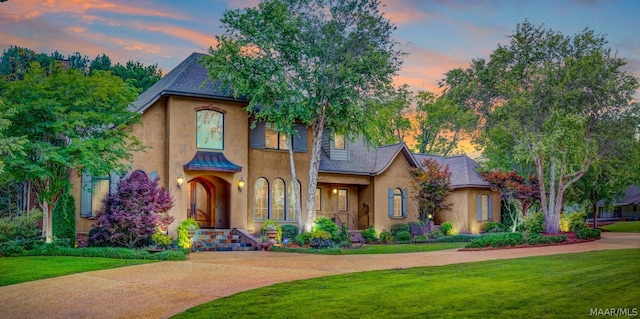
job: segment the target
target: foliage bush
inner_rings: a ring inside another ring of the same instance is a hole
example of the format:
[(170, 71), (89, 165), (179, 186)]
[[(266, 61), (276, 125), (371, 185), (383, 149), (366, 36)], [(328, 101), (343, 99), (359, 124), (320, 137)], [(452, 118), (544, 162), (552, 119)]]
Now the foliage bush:
[(453, 226), (451, 222), (445, 222), (443, 223), (442, 223), (440, 228), (444, 235), (447, 236), (454, 235), (454, 231)]
[(394, 241), (394, 238), (392, 233), (388, 231), (383, 231), (382, 233), (381, 231), (379, 238), (382, 243), (390, 243)]
[(340, 241), (341, 236), (340, 233), (341, 231), (337, 224), (329, 218), (325, 216), (321, 216), (316, 219), (313, 227), (312, 232), (316, 230), (321, 230), (325, 231), (331, 235), (330, 239), (337, 241)]
[(187, 249), (191, 248), (191, 240), (189, 237), (189, 229), (194, 231), (200, 228), (200, 227), (196, 220), (192, 218), (188, 218), (183, 220), (179, 224), (177, 228), (177, 245), (182, 248)]
[(597, 239), (601, 238), (601, 232), (599, 229), (591, 228), (585, 228), (580, 230), (576, 231), (576, 238), (579, 239)]
[(410, 228), (408, 224), (402, 223), (397, 223), (392, 225), (390, 231), (394, 237), (395, 238), (397, 238), (398, 233), (402, 232), (403, 231), (410, 232)]
[(186, 260), (186, 250), (168, 250), (156, 253), (150, 253), (144, 250), (118, 247), (96, 247), (78, 248), (62, 247), (50, 244), (43, 244), (30, 251), (26, 251), (21, 255), (26, 256), (66, 256), (89, 257), (101, 257), (119, 259), (138, 259), (161, 260)]
[(312, 235), (310, 232), (301, 232), (296, 238), (296, 243), (297, 241), (298, 245), (303, 246), (311, 243)]
[(75, 200), (71, 194), (66, 192), (58, 198), (52, 212), (52, 235), (59, 240), (58, 242), (62, 244), (67, 245), (70, 247), (74, 247), (76, 243), (76, 223)]
[[(151, 237), (158, 227), (162, 227), (173, 221), (173, 217), (164, 214), (173, 206), (173, 198), (166, 189), (158, 187), (158, 177), (152, 180), (148, 178), (147, 174), (141, 171), (135, 171), (118, 183), (116, 192), (108, 194), (103, 201), (104, 209), (98, 212), (97, 220), (93, 227), (99, 229), (93, 233), (92, 241), (101, 244), (99, 240), (105, 240), (107, 245), (118, 246), (132, 248), (148, 245)], [(165, 216), (160, 217), (161, 213)]]
[(282, 239), (282, 229), (278, 222), (277, 222), (273, 220), (265, 220), (263, 223), (261, 230), (261, 234), (265, 235), (267, 230), (277, 230), (277, 232), (276, 241), (280, 242)]
[(399, 231), (395, 237), (395, 238), (397, 242), (405, 242), (410, 241), (412, 236), (411, 235), (409, 231)]
[(488, 233), (506, 232), (507, 228), (504, 224), (495, 222), (486, 222), (483, 226), (483, 232)]
[(327, 231), (320, 229), (315, 228), (311, 233), (312, 237), (310, 244), (312, 246), (319, 249), (321, 248), (325, 248), (332, 247), (333, 245), (332, 234), (331, 234)]
[(550, 238), (539, 233), (533, 233), (528, 235), (526, 239), (526, 243), (529, 245), (536, 245), (547, 244), (551, 243), (551, 239)]
[(5, 242), (15, 240), (35, 239), (42, 235), (37, 223), (43, 218), (43, 214), (40, 210), (34, 209), (26, 213), (22, 212), (16, 216), (4, 217), (0, 218), (0, 242)]
[(376, 231), (373, 227), (370, 227), (370, 228), (363, 230), (362, 233), (364, 239), (366, 243), (370, 243), (377, 242), (378, 240), (377, 232)]
[(586, 217), (585, 213), (579, 212), (572, 213), (565, 213), (561, 214), (560, 219), (560, 231), (565, 232), (576, 232), (583, 229), (587, 228)]
[(525, 243), (525, 239), (522, 233), (515, 232), (515, 233), (496, 234), (496, 235), (485, 236), (475, 239), (465, 246), (467, 248), (474, 248), (493, 247), (516, 246)]
[(524, 231), (530, 234), (535, 233), (544, 233), (545, 231), (544, 215), (542, 211), (540, 211), (533, 214), (528, 214), (524, 220)]
[(152, 236), (153, 241), (157, 247), (166, 249), (170, 247), (172, 245), (173, 241), (171, 236), (160, 230), (157, 230)]
[(477, 238), (481, 237), (480, 236), (471, 234), (456, 234), (458, 235), (446, 236), (437, 238), (436, 241), (438, 243), (459, 242), (470, 242)]
[(282, 225), (281, 230), (282, 228), (282, 238), (289, 238), (289, 240), (293, 240), (298, 236), (299, 232), (298, 226), (289, 224), (284, 224), (286, 225)]
[(302, 247), (296, 247), (276, 246), (271, 247), (271, 251), (283, 252), (304, 253), (309, 254), (332, 255), (340, 255), (343, 253), (341, 248), (327, 248), (317, 249), (313, 247), (304, 248)]

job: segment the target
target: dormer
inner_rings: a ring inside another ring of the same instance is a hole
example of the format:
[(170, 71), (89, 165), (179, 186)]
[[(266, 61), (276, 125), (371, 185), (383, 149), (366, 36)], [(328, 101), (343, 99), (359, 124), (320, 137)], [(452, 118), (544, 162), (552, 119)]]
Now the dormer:
[(343, 135), (329, 132), (330, 131), (325, 131), (323, 142), (323, 147), (325, 151), (328, 155), (331, 160), (342, 160), (344, 161), (349, 160), (349, 147), (348, 142)]

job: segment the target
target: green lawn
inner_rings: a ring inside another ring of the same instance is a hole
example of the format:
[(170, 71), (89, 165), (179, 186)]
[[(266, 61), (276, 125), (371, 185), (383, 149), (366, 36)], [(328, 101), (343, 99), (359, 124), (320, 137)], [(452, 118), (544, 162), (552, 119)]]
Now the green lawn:
[(584, 318), (590, 316), (590, 308), (640, 308), (640, 262), (640, 249), (603, 251), (462, 264), (356, 273), (283, 283), (246, 292), (213, 301), (193, 308), (179, 314), (175, 318), (452, 318)]
[(460, 248), (464, 247), (468, 243), (458, 242), (454, 243), (413, 244), (394, 244), (386, 245), (384, 244), (368, 245), (358, 248), (348, 249), (343, 249), (343, 254), (385, 254), (400, 253), (423, 252), (451, 249)]
[(112, 268), (148, 263), (157, 262), (157, 260), (117, 259), (90, 257), (42, 256), (36, 256), (32, 257), (4, 257), (0, 258), (0, 286), (48, 278), (65, 275), (82, 272)]
[(628, 222), (620, 222), (600, 227), (602, 229), (613, 232), (640, 232), (640, 221), (630, 221)]

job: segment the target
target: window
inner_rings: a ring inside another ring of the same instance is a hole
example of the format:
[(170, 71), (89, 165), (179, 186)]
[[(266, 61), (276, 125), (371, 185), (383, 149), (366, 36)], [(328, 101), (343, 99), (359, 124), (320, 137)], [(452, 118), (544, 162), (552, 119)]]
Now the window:
[(315, 195), (315, 211), (321, 211), (322, 207), (321, 202), (322, 198), (321, 193), (321, 188), (316, 188)]
[(492, 212), (492, 196), (488, 194), (477, 194), (477, 204), (476, 202), (477, 209), (477, 221), (489, 221), (493, 219)]
[(345, 148), (345, 143), (344, 136), (339, 134), (334, 134), (334, 147), (335, 149), (344, 150)]
[(393, 209), (394, 217), (402, 217), (402, 192), (399, 188), (394, 189), (393, 205)]
[[(301, 207), (301, 201), (295, 195), (294, 185), (293, 181), (290, 181), (287, 188), (287, 205), (286, 220), (297, 220), (297, 212), (295, 204), (297, 203), (298, 207)], [(301, 192), (301, 185), (298, 180), (298, 187)]]
[(110, 179), (107, 175), (106, 177), (93, 177), (92, 181), (91, 202), (92, 202), (91, 207), (93, 213), (99, 211), (102, 207), (102, 203), (104, 198), (109, 194), (110, 186)]
[(115, 173), (105, 176), (93, 176), (88, 172), (82, 172), (81, 181), (81, 208), (80, 215), (83, 217), (94, 217), (99, 210), (102, 209), (102, 203), (107, 194), (116, 191), (118, 181), (120, 180), (120, 175)]
[(258, 178), (255, 183), (254, 192), (254, 218), (259, 221), (268, 219), (268, 214), (269, 188), (268, 181), (264, 178)]
[(348, 193), (347, 189), (339, 189), (338, 192), (338, 211), (339, 211), (343, 212), (348, 211)]
[(274, 180), (271, 191), (271, 208), (270, 215), (269, 219), (273, 219), (281, 221), (281, 220), (285, 220), (285, 184), (283, 180), (278, 178)]
[(220, 112), (212, 110), (201, 110), (196, 112), (196, 126), (197, 130), (196, 140), (197, 148), (207, 149), (222, 150), (224, 145), (224, 136), (223, 132), (224, 122), (224, 115)]
[(388, 188), (388, 216), (391, 218), (403, 218), (407, 217), (408, 213), (408, 204), (407, 199), (408, 191), (407, 189), (393, 188)]
[(286, 134), (276, 131), (274, 125), (271, 123), (267, 123), (265, 126), (265, 148), (272, 149), (285, 150), (289, 150), (289, 142)]

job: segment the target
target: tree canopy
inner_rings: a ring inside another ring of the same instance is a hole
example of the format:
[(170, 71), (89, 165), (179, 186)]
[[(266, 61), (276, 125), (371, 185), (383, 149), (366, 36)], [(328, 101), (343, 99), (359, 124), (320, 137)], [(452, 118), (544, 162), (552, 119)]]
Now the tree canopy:
[(44, 227), (48, 240), (51, 236), (50, 211), (58, 197), (70, 187), (70, 174), (85, 169), (94, 174), (101, 175), (126, 168), (126, 161), (130, 159), (133, 152), (142, 149), (140, 142), (130, 134), (132, 125), (139, 122), (140, 115), (128, 109), (129, 104), (135, 100), (138, 91), (118, 77), (102, 71), (87, 75), (76, 69), (63, 70), (60, 66), (47, 70), (35, 62), (28, 67), (22, 80), (2, 82), (0, 90), (4, 104), (0, 106), (0, 114), (5, 114), (8, 127), (3, 131), (7, 138), (19, 138), (24, 140), (21, 151), (12, 157), (5, 158), (5, 176), (19, 182), (30, 182), (38, 197), (38, 202), (45, 213), (45, 223)]
[(398, 71), (404, 54), (390, 35), (395, 27), (379, 10), (380, 5), (378, 0), (263, 0), (257, 7), (226, 11), (222, 20), (224, 33), (216, 37), (218, 43), (202, 61), (208, 70), (213, 81), (221, 80), (223, 85), (228, 85), (237, 96), (247, 96), (250, 102), (246, 109), (258, 119), (273, 123), (277, 130), (286, 134), (295, 134), (295, 122), (303, 123), (311, 128), (312, 140), (305, 228), (309, 228), (315, 216), (315, 195), (322, 137), (325, 128), (348, 137), (362, 136), (369, 141), (374, 141), (380, 137), (380, 133), (372, 123), (380, 120), (382, 103), (375, 102), (392, 89), (392, 78)]
[(583, 177), (593, 165), (615, 154), (616, 150), (635, 141), (640, 118), (637, 105), (632, 102), (638, 86), (638, 80), (624, 70), (625, 60), (616, 56), (607, 45), (606, 38), (588, 29), (571, 36), (566, 36), (558, 32), (526, 22), (518, 25), (508, 44), (499, 46), (488, 59), (473, 59), (469, 68), (449, 71), (444, 80), (445, 94), (450, 100), (470, 108), (482, 116), (483, 129), (482, 142), (491, 152), (484, 152), (490, 163), (500, 162), (494, 158), (509, 159), (535, 167), (547, 232), (557, 233), (564, 192)]

